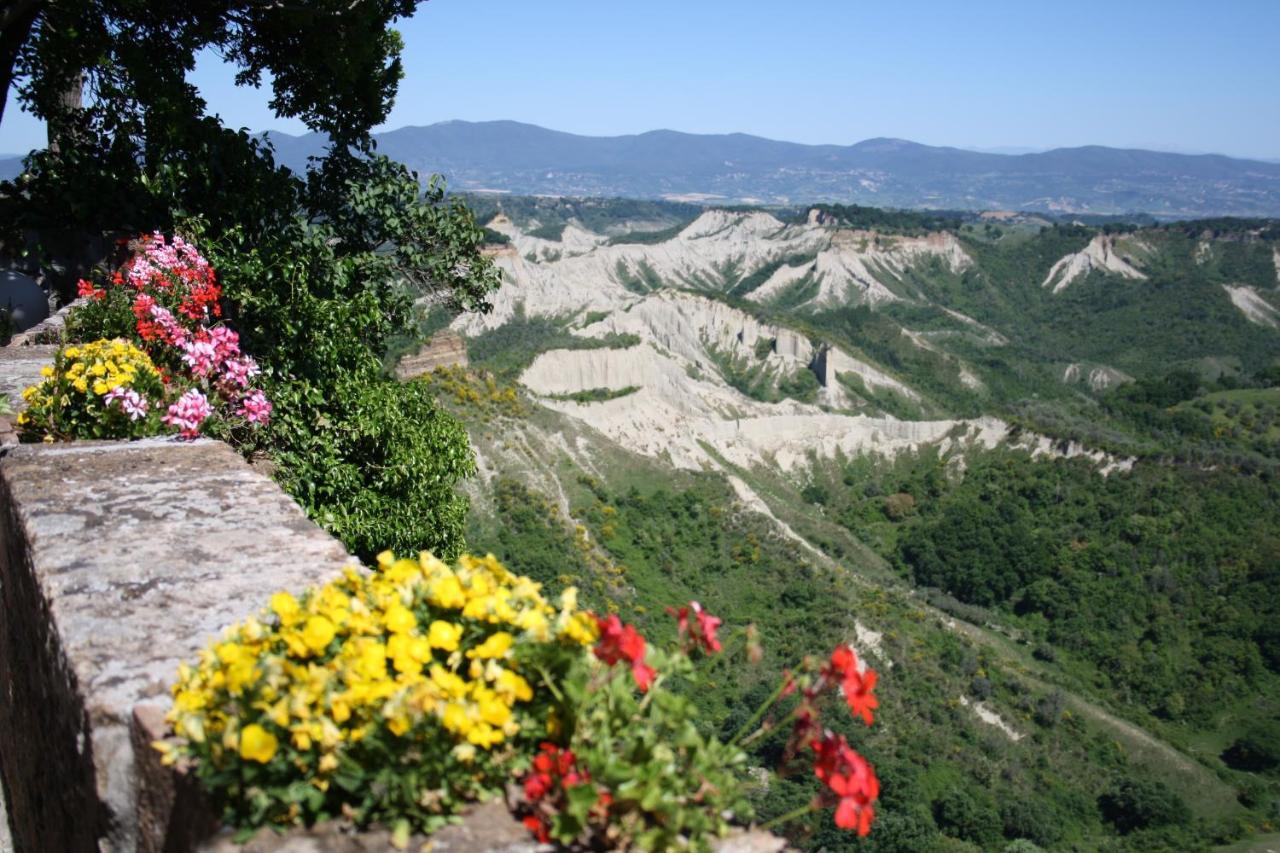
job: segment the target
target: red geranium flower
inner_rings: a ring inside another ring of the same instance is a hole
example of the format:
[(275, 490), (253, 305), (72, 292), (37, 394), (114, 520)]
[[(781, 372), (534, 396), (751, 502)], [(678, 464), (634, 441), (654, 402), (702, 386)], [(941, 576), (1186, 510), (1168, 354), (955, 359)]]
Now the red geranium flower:
[(527, 829), (534, 834), (539, 843), (545, 844), (550, 843), (550, 837), (547, 825), (537, 815), (529, 815), (523, 818), (522, 822)]
[(855, 716), (860, 716), (866, 725), (870, 726), (874, 722), (873, 712), (878, 706), (878, 700), (871, 692), (874, 688), (877, 681), (877, 674), (874, 670), (868, 669), (862, 674), (853, 673), (845, 677), (841, 685), (844, 696), (850, 710)]
[(829, 662), (822, 671), (823, 678), (831, 682), (840, 684), (843, 694), (851, 712), (862, 719), (866, 725), (871, 725), (874, 720), (873, 712), (878, 706), (878, 700), (872, 693), (878, 677), (875, 671), (869, 668), (862, 672), (859, 671), (856, 653), (850, 646), (839, 646), (833, 652)]
[(813, 747), (817, 753), (814, 769), (815, 774), (837, 798), (835, 820), (838, 827), (849, 829), (856, 829), (859, 835), (867, 835), (875, 815), (871, 803), (879, 796), (879, 783), (873, 769), (865, 759), (850, 747), (844, 737), (829, 732)]
[(611, 666), (625, 660), (629, 663), (635, 681), (642, 692), (646, 692), (656, 678), (656, 671), (644, 663), (646, 648), (645, 640), (631, 623), (624, 625), (616, 615), (611, 615), (607, 619), (597, 617), (600, 638), (594, 650), (596, 657)]
[[(683, 636), (688, 635), (696, 646), (701, 646), (706, 653), (721, 652), (722, 646), (716, 635), (722, 620), (705, 612), (697, 601), (691, 601), (689, 605), (678, 610), (668, 608), (668, 612), (677, 618), (679, 635)], [(691, 622), (689, 617), (692, 612), (694, 618)]]

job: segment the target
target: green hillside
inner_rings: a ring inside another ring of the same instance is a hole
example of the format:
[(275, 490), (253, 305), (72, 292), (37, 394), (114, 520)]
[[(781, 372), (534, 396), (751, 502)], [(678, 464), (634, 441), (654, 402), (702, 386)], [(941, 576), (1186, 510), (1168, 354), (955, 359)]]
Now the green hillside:
[[(868, 361), (920, 396), (873, 389), (853, 374), (840, 379), (861, 413), (902, 418), (1000, 417), (1012, 426), (1007, 443), (992, 447), (960, 442), (891, 453), (814, 453), (799, 467), (736, 463), (708, 444), (702, 472), (609, 439), (594, 412), (644, 393), (636, 382), (553, 395), (518, 387), (525, 370), (548, 350), (638, 352), (648, 338), (607, 325), (638, 308), (548, 320), (523, 315), (469, 340), (473, 366), (428, 379), (467, 425), (488, 479), (473, 482), (469, 539), (552, 588), (578, 583), (596, 607), (616, 612), (659, 639), (674, 629), (664, 607), (696, 598), (730, 625), (754, 624), (765, 644), (762, 664), (732, 653), (717, 661), (713, 689), (697, 696), (710, 726), (727, 737), (768, 689), (765, 672), (849, 640), (881, 671), (883, 727), (845, 732), (875, 764), (884, 789), (877, 829), (863, 842), (835, 833), (822, 818), (788, 832), (804, 849), (935, 850), (1195, 850), (1269, 831), (1280, 816), (1280, 489), (1277, 485), (1280, 333), (1248, 319), (1221, 286), (1230, 282), (1276, 299), (1275, 235), (1244, 222), (1211, 233), (1189, 225), (1120, 230), (1141, 279), (1090, 269), (1057, 293), (1041, 284), (1057, 262), (1107, 234), (1100, 228), (1015, 221), (993, 229), (971, 219), (951, 232), (973, 261), (959, 273), (930, 260), (879, 278), (900, 298), (883, 305), (753, 301), (739, 284), (818, 257), (736, 264), (729, 275), (664, 280), (656, 256), (644, 291), (621, 290), (641, 302), (663, 292), (697, 294)], [(823, 386), (770, 379), (771, 338), (744, 355), (723, 354), (690, 371), (768, 406), (821, 402)], [(799, 775), (756, 795), (762, 817), (784, 813), (816, 792), (814, 780)], [(767, 738), (753, 746), (753, 762), (771, 767), (782, 745)], [(673, 252), (683, 225), (637, 245)], [(602, 338), (585, 335), (593, 322), (612, 329)], [(519, 406), (488, 403), (516, 395)]]

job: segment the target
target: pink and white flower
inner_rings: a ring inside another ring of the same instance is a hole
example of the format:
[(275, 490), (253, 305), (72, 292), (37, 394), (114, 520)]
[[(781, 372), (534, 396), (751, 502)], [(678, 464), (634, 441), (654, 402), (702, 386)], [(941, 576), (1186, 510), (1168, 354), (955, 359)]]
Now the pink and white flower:
[(170, 405), (166, 415), (161, 418), (162, 422), (179, 429), (181, 436), (185, 438), (198, 437), (201, 424), (212, 413), (212, 409), (205, 395), (197, 389), (190, 389), (174, 403)]
[(204, 378), (212, 374), (217, 366), (217, 354), (214, 344), (207, 340), (189, 339), (182, 343), (182, 360), (191, 370), (193, 376), (197, 378)]
[(224, 380), (231, 386), (241, 389), (247, 389), (251, 382), (252, 378), (258, 374), (260, 370), (255, 360), (249, 356), (231, 358), (224, 361), (222, 367)]
[(273, 406), (261, 390), (254, 390), (244, 397), (241, 403), (239, 413), (244, 416), (249, 423), (258, 424), (266, 424), (272, 411)]
[(134, 421), (145, 417), (149, 410), (149, 402), (134, 390), (118, 387), (108, 392), (104, 398), (106, 403), (118, 402), (122, 410)]

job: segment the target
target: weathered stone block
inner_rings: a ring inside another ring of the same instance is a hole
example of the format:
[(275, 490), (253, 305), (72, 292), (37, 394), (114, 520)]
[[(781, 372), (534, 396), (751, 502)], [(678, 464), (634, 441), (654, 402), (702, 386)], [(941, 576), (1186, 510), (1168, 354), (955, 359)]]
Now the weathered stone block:
[(316, 527), (275, 484), (250, 468), (234, 451), (219, 442), (156, 439), (129, 443), (92, 443), (8, 448), (0, 462), (0, 584), (4, 621), (0, 636), (0, 682), (9, 690), (0, 706), (0, 758), (16, 847), (28, 850), (123, 849), (156, 849), (155, 825), (165, 819), (151, 819), (152, 836), (145, 840), (139, 834), (136, 750), (147, 735), (130, 737), (135, 705), (144, 702), (166, 707), (178, 661), (190, 658), (222, 629), (264, 606), (274, 589), (298, 590), (333, 577), (351, 558), (338, 542)]
[(53, 345), (18, 346), (0, 347), (0, 392), (8, 395), (12, 407), (16, 412), (25, 407), (21, 394), (26, 387), (39, 383), (42, 379), (40, 372), (42, 368), (52, 363), (58, 346)]

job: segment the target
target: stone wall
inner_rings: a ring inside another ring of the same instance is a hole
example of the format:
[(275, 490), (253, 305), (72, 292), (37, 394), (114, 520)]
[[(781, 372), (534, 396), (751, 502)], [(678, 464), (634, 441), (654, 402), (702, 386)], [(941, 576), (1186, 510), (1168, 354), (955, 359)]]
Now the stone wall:
[(297, 505), (223, 443), (156, 439), (129, 443), (88, 443), (11, 447), (0, 460), (0, 587), (5, 617), (0, 643), (0, 674), (11, 693), (0, 714), (0, 750), (14, 842), (22, 850), (88, 850), (101, 837), (114, 849), (154, 849), (156, 840), (138, 837), (136, 755), (129, 733), (136, 705), (168, 706), (168, 689), (180, 660), (191, 658), (225, 627), (264, 606), (273, 590), (299, 590), (334, 576), (351, 558), (339, 543), (310, 522)]

